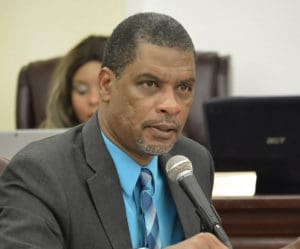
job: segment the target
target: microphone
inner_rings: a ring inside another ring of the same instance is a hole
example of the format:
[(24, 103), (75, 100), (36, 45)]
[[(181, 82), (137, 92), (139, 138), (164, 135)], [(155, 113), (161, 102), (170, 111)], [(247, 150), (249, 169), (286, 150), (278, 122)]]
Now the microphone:
[(208, 201), (206, 197), (196, 179), (193, 173), (193, 167), (191, 161), (186, 157), (181, 155), (177, 155), (170, 158), (167, 162), (166, 167), (166, 171), (169, 178), (173, 181), (178, 183), (189, 198), (193, 204), (196, 209), (196, 212), (203, 221), (205, 229), (209, 232), (212, 233), (230, 249), (232, 249), (232, 246), (230, 242), (228, 237), (222, 227), (220, 223), (220, 218), (212, 204)]

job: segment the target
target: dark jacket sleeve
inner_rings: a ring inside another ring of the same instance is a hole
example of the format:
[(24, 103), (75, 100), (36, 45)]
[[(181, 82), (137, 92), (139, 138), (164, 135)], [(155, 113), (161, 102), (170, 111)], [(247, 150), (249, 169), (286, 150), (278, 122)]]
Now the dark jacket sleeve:
[(58, 224), (57, 220), (62, 220), (55, 216), (62, 214), (68, 215), (67, 210), (64, 206), (65, 202), (64, 192), (52, 171), (42, 166), (43, 161), (29, 156), (26, 152), (20, 154), (13, 158), (5, 172), (0, 179), (0, 241), (1, 249), (21, 248), (50, 249), (56, 249), (65, 248), (63, 238), (60, 227), (63, 224)]

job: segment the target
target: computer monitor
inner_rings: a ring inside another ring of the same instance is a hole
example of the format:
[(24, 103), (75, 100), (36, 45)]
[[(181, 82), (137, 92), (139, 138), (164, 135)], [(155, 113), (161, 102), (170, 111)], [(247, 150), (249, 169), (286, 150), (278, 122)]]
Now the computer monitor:
[(262, 96), (260, 97), (233, 97), (214, 99), (204, 103), (204, 114), (206, 131), (210, 150), (214, 159), (216, 171), (257, 171), (257, 177), (256, 194), (293, 194), (300, 193), (300, 96)]

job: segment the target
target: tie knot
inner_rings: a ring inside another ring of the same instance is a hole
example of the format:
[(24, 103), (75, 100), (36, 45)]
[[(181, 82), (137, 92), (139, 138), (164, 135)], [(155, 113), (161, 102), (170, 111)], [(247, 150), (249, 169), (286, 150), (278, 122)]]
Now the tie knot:
[(141, 171), (139, 178), (141, 186), (141, 190), (144, 191), (149, 191), (151, 195), (153, 193), (152, 180), (152, 174), (150, 170), (146, 168), (142, 168)]

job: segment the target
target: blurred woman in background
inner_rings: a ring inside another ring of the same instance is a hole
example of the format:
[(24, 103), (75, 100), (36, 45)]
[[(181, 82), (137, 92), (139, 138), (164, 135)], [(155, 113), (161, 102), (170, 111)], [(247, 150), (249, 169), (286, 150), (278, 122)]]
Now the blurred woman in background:
[(98, 90), (98, 75), (100, 71), (103, 53), (107, 37), (93, 35), (86, 38), (68, 52), (60, 61), (53, 75), (52, 87), (47, 105), (45, 121), (41, 125), (42, 128), (68, 128), (87, 121), (96, 110), (98, 106), (99, 95)]

